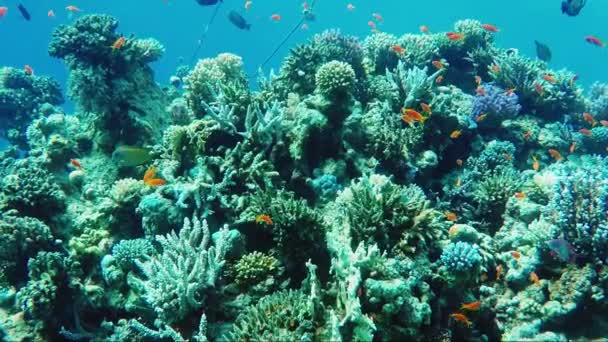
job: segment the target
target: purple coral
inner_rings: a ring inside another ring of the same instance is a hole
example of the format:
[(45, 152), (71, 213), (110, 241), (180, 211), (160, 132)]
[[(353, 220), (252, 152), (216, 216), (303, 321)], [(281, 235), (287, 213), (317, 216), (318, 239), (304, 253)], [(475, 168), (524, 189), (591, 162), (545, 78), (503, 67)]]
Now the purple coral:
[(479, 117), (483, 114), (487, 114), (487, 119), (484, 119), (484, 121), (488, 120), (494, 122), (499, 122), (506, 118), (516, 116), (519, 112), (521, 108), (519, 104), (518, 97), (514, 92), (509, 92), (495, 85), (488, 83), (480, 85), (481, 92), (480, 90), (474, 99), (472, 113), (471, 117), (474, 121), (478, 121)]

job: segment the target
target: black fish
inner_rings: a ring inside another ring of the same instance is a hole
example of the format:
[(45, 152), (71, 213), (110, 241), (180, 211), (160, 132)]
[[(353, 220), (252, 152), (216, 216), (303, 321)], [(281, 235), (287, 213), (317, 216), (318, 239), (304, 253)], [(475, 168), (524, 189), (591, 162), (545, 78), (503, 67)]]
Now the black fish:
[(223, 1), (221, 0), (196, 0), (199, 5), (204, 6), (215, 5)]
[(231, 10), (228, 15), (228, 18), (230, 22), (240, 29), (249, 30), (251, 25), (247, 23), (246, 19), (237, 12), (233, 10)]
[(18, 7), (18, 9), (25, 20), (29, 21), (31, 20), (31, 16), (27, 9), (21, 4), (19, 4)]
[(550, 48), (545, 44), (542, 43), (535, 40), (534, 42), (536, 46), (536, 53), (538, 58), (546, 62), (550, 62), (552, 55)]
[(569, 16), (577, 16), (585, 5), (587, 0), (566, 0), (562, 1), (561, 6), (562, 13), (566, 14)]

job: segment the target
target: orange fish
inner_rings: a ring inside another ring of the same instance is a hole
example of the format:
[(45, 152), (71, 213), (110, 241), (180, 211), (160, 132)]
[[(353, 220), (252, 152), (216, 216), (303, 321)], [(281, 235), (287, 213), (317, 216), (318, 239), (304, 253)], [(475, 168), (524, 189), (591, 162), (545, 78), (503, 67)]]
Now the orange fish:
[(525, 133), (521, 136), (526, 140), (527, 140), (531, 137), (532, 133), (533, 132), (529, 131)]
[(273, 220), (268, 215), (264, 214), (259, 214), (261, 215), (256, 216), (255, 221), (257, 223), (263, 222), (268, 225), (273, 225)]
[(501, 277), (503, 272), (503, 266), (502, 264), (498, 264), (500, 265), (496, 266), (496, 280), (500, 280)]
[(557, 161), (559, 161), (563, 159), (563, 158), (560, 152), (555, 149), (549, 149), (548, 151), (551, 156), (552, 157)]
[(462, 132), (462, 130), (455, 130), (451, 132), (450, 137), (450, 138), (455, 139), (461, 136)]
[(531, 272), (530, 276), (529, 277), (530, 281), (532, 281), (535, 285), (540, 286), (541, 286), (539, 277), (538, 276), (535, 272)]
[(428, 34), (430, 31), (427, 26), (423, 25), (422, 24), (419, 28), (422, 33)]
[(482, 80), (480, 76), (477, 75), (473, 78), (475, 79), (475, 83), (479, 86), (481, 84)]
[(574, 142), (573, 141), (569, 149), (570, 154), (571, 153), (574, 153), (576, 148), (576, 143)]
[(347, 4), (347, 9), (350, 11), (352, 11), (356, 8), (355, 7), (352, 3), (348, 3), (350, 4)]
[(438, 69), (443, 69), (444, 67), (443, 63), (441, 61), (437, 60), (433, 60), (432, 63), (432, 65)]
[(514, 196), (518, 199), (523, 199), (527, 197), (525, 193), (523, 192), (515, 192)]
[(543, 96), (544, 92), (544, 90), (541, 84), (537, 82), (533, 82), (535, 83), (533, 84), (537, 93), (541, 96)]
[(70, 5), (66, 7), (66, 10), (70, 11), (68, 12), (77, 13), (82, 11), (82, 10), (75, 6), (71, 5)]
[(602, 126), (607, 127), (608, 127), (608, 121), (606, 120), (601, 120), (599, 121)]
[(486, 94), (486, 92), (484, 88), (480, 86), (478, 86), (475, 91), (478, 95), (483, 96), (487, 95)]
[(281, 15), (277, 14), (272, 14), (270, 17), (270, 19), (277, 22), (281, 20), (282, 19)]
[(403, 114), (401, 118), (402, 118), (402, 120), (410, 125), (415, 121), (408, 115), (404, 114)]
[(537, 157), (533, 155), (532, 157), (533, 161), (533, 162), (532, 166), (535, 171), (539, 171), (540, 168), (540, 164), (538, 160), (537, 161)]
[(504, 157), (507, 161), (511, 161), (512, 160), (512, 156), (508, 153), (504, 153), (503, 155)]
[(453, 236), (454, 234), (458, 233), (459, 230), (457, 226), (455, 225), (451, 227), (448, 231), (449, 236)]
[(384, 19), (383, 18), (381, 14), (377, 13), (372, 13), (372, 16), (379, 22), (383, 22)]
[(376, 26), (375, 22), (371, 21), (368, 21), (367, 25), (373, 30), (377, 29), (376, 28)]
[(491, 67), (490, 67), (493, 72), (496, 73), (500, 72), (501, 69), (499, 65), (495, 64), (492, 64)]
[(70, 159), (70, 161), (71, 165), (72, 165), (77, 168), (81, 170), (83, 170), (83, 168), (81, 164), (78, 160), (74, 159)]
[(121, 48), (125, 44), (126, 40), (126, 38), (124, 37), (119, 37), (112, 45), (111, 47), (113, 51), (115, 51)]
[(584, 120), (593, 126), (594, 128), (597, 123), (594, 117), (589, 113), (588, 112), (584, 112), (582, 115)]
[(505, 93), (506, 95), (511, 96), (513, 95), (516, 90), (516, 88), (511, 88), (505, 91)]
[(8, 7), (4, 6), (0, 7), (0, 18), (2, 18), (6, 15), (8, 11)]
[(53, 10), (49, 10), (47, 13), (47, 16), (51, 18), (56, 16), (55, 15), (55, 14)]
[(423, 115), (416, 111), (417, 110), (403, 108), (402, 110), (402, 114), (410, 117), (415, 121), (424, 122), (426, 119)]
[(456, 163), (459, 167), (462, 167), (463, 163), (463, 160), (462, 159), (458, 159), (457, 158)]
[(477, 311), (480, 309), (481, 303), (480, 301), (474, 301), (474, 302), (463, 304), (461, 305), (460, 309), (463, 310), (473, 311)]
[(553, 84), (557, 82), (557, 81), (553, 76), (548, 74), (544, 74), (542, 77), (544, 80), (548, 82)]
[(471, 321), (469, 320), (467, 316), (461, 313), (452, 313), (450, 316), (455, 320), (469, 327), (472, 325)]
[(518, 259), (522, 256), (521, 255), (519, 252), (515, 251), (511, 251), (511, 255), (514, 259)]
[(592, 135), (592, 132), (590, 130), (586, 129), (582, 128), (584, 129), (579, 129), (579, 132), (588, 137)]
[(154, 178), (156, 174), (156, 167), (152, 166), (144, 173), (143, 180), (145, 185), (151, 186), (153, 187), (162, 185), (166, 184), (165, 180), (157, 178)]
[(33, 75), (34, 73), (34, 71), (32, 67), (28, 65), (25, 65), (24, 67), (24, 71), (29, 75)]
[(495, 33), (500, 32), (500, 31), (496, 26), (489, 24), (482, 24), (482, 28), (486, 30), (487, 31)]
[(393, 51), (398, 54), (403, 54), (407, 51), (404, 48), (398, 45), (394, 45), (391, 47), (392, 51)]
[(444, 76), (443, 75), (439, 75), (435, 80), (435, 83), (438, 84), (442, 83), (442, 82), (444, 78)]
[(424, 113), (425, 112), (428, 116), (432, 115), (432, 110), (430, 106), (428, 104), (424, 103), (420, 103), (420, 105)]
[(448, 39), (451, 41), (458, 41), (464, 39), (464, 34), (460, 33), (457, 33), (451, 32), (447, 34)]
[(455, 213), (451, 212), (445, 212), (446, 219), (453, 222), (457, 220), (457, 215)]
[(480, 115), (474, 120), (478, 123), (484, 120), (487, 116), (487, 115), (488, 114), (484, 113)]

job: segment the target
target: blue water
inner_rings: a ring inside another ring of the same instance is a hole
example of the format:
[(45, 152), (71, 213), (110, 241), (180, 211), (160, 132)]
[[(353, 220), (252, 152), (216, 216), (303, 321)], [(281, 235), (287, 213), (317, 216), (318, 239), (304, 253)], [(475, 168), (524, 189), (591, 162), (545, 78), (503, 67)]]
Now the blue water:
[[(553, 52), (552, 68), (567, 68), (580, 75), (580, 82), (586, 86), (596, 81), (608, 82), (608, 70), (605, 66), (608, 50), (592, 46), (584, 41), (584, 36), (591, 35), (608, 40), (608, 0), (590, 0), (578, 17), (567, 17), (560, 12), (560, 0), (540, 0), (486, 1), (472, 0), (450, 1), (408, 1), (368, 0), (351, 2), (356, 8), (352, 11), (347, 10), (348, 1), (318, 0), (315, 6), (316, 21), (308, 24), (310, 30), (299, 30), (267, 65), (276, 69), (290, 47), (309, 38), (314, 34), (330, 28), (339, 28), (345, 33), (363, 37), (369, 33), (368, 23), (372, 13), (381, 13), (385, 22), (379, 26), (380, 30), (397, 34), (417, 32), (420, 25), (427, 25), (431, 31), (448, 31), (456, 20), (470, 18), (497, 25), (502, 31), (495, 37), (499, 47), (513, 47), (528, 55), (535, 55), (533, 39), (549, 44)], [(7, 16), (0, 21), (0, 35), (2, 42), (0, 65), (22, 68), (26, 64), (31, 65), (37, 74), (51, 75), (64, 84), (68, 75), (62, 61), (48, 57), (47, 48), (53, 29), (58, 25), (72, 22), (77, 15), (70, 18), (64, 6), (75, 5), (82, 9), (83, 13), (106, 13), (115, 16), (121, 22), (118, 31), (126, 35), (133, 34), (139, 37), (153, 37), (161, 41), (166, 49), (166, 54), (154, 67), (158, 82), (165, 83), (178, 65), (188, 61), (214, 8), (200, 6), (193, 0), (147, 0), (60, 1), (42, 0), (22, 1), (32, 14), (32, 21), (27, 22), (17, 13), (16, 2), (3, 0), (0, 5), (10, 7)], [(199, 57), (213, 56), (221, 52), (232, 52), (243, 57), (249, 74), (253, 74), (285, 35), (291, 30), (301, 17), (302, 1), (286, 0), (254, 0), (248, 13), (243, 10), (244, 0), (225, 0), (204, 42)], [(228, 22), (226, 15), (230, 9), (238, 9), (252, 24), (252, 31), (241, 31)], [(280, 22), (271, 21), (270, 16), (275, 13), (283, 16)], [(54, 9), (56, 17), (48, 18), (47, 11)]]

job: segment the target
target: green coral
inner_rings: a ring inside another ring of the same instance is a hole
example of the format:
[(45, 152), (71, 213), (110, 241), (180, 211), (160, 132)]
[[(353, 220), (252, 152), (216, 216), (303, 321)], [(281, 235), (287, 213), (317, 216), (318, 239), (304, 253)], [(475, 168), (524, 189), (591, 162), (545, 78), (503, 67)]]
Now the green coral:
[(233, 272), (235, 273), (235, 281), (239, 286), (246, 287), (254, 285), (270, 277), (277, 276), (279, 261), (274, 257), (257, 251), (245, 255), (235, 264)]
[(352, 89), (356, 80), (356, 76), (352, 67), (347, 63), (336, 61), (331, 61), (319, 67), (316, 74), (316, 86), (318, 91), (325, 96), (329, 98), (339, 98), (349, 93)]

